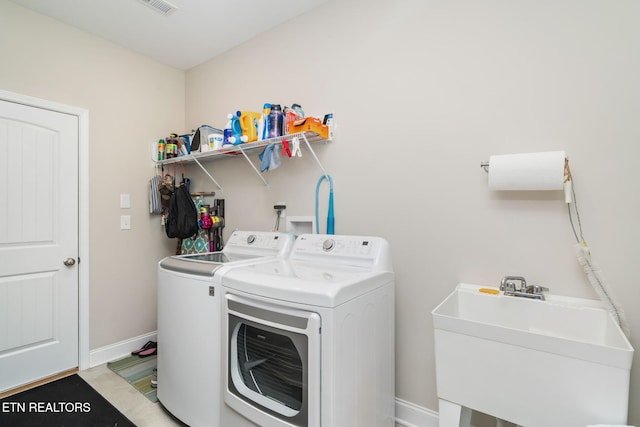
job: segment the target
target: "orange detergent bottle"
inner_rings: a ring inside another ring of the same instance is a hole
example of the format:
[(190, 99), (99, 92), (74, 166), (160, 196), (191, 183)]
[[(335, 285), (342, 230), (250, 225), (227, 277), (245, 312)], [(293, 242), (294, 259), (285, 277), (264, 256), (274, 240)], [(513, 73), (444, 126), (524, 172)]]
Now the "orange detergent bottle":
[(237, 114), (239, 117), (240, 125), (242, 130), (242, 134), (247, 137), (247, 142), (252, 142), (258, 140), (257, 129), (257, 124), (261, 117), (261, 113), (253, 112), (242, 111), (238, 111)]

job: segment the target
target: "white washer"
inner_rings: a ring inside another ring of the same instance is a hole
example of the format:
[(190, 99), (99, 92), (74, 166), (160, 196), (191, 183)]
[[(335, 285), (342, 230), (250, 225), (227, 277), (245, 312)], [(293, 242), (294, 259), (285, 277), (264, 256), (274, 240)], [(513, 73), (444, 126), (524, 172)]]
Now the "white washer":
[(293, 236), (285, 233), (267, 232), (234, 231), (222, 251), (202, 254), (167, 257), (160, 262), (158, 268), (158, 399), (174, 416), (193, 427), (204, 426), (220, 427), (221, 385), (221, 292), (213, 282), (213, 277), (225, 266), (262, 262), (287, 255), (293, 243)]
[(223, 293), (223, 392), (222, 425), (232, 427), (344, 427), (394, 427), (395, 376), (394, 369), (394, 276), (389, 245), (383, 238), (305, 234), (298, 237), (288, 258), (230, 268), (214, 278), (214, 282), (222, 284)]

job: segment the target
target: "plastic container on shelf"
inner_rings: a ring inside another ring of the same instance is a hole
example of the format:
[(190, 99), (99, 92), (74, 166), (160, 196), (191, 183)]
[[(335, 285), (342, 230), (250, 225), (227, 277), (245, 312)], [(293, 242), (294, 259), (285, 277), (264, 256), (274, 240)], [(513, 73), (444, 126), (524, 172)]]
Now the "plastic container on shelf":
[(270, 138), (282, 136), (284, 131), (284, 114), (282, 110), (280, 105), (276, 104), (272, 104), (268, 119), (269, 133)]
[(245, 111), (238, 111), (237, 113), (239, 117), (240, 125), (242, 130), (242, 134), (247, 137), (247, 142), (252, 142), (258, 140), (258, 134), (257, 132), (258, 122), (261, 116), (261, 113)]

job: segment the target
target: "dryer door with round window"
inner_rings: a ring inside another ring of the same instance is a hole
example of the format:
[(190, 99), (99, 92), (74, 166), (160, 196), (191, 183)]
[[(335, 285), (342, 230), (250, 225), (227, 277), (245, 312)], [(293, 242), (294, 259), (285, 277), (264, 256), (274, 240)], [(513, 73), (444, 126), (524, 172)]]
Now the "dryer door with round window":
[(317, 313), (308, 312), (248, 299), (235, 295), (226, 295), (227, 311), (227, 392), (234, 397), (235, 409), (251, 420), (261, 425), (261, 419), (267, 414), (294, 426), (309, 427), (319, 425), (320, 317)]

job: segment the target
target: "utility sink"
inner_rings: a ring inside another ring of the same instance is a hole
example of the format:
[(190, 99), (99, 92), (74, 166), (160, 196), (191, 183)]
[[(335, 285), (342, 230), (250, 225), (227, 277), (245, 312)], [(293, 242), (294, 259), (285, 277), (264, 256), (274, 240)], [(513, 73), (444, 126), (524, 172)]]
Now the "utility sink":
[(541, 426), (583, 427), (593, 424), (626, 424), (627, 418), (630, 371), (634, 350), (612, 316), (599, 301), (548, 294), (544, 301), (504, 295), (493, 287), (461, 283), (433, 312), (437, 383), (438, 396), (440, 400), (440, 426), (463, 426), (472, 409), (527, 427)]

